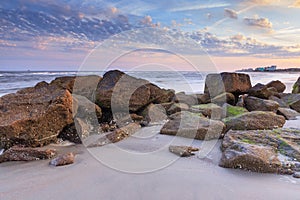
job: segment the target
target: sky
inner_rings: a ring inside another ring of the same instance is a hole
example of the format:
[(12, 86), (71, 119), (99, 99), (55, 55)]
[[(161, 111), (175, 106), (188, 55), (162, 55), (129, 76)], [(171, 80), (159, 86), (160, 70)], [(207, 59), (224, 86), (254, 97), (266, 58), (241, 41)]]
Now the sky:
[(253, 68), (263, 66), (276, 65), (280, 68), (300, 67), (300, 0), (187, 0), (86, 0), (82, 1), (74, 0), (0, 0), (0, 71), (13, 70), (92, 70), (117, 67), (121, 69), (150, 70), (190, 70), (199, 69), (209, 71), (213, 68), (222, 71), (231, 71), (244, 68)]

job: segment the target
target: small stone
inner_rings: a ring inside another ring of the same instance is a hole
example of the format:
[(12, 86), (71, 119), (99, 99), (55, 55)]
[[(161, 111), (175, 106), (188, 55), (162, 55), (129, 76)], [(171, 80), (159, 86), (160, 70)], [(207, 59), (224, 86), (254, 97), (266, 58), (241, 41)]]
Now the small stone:
[(297, 172), (293, 174), (293, 177), (296, 178), (300, 178), (300, 173), (298, 172)]
[(63, 155), (61, 155), (59, 156), (50, 161), (50, 163), (48, 164), (55, 166), (60, 166), (72, 164), (74, 163), (75, 155), (71, 152)]
[(199, 150), (200, 149), (196, 148), (189, 146), (175, 146), (171, 145), (170, 147), (169, 145), (169, 151), (181, 157), (188, 157), (196, 154), (192, 153)]

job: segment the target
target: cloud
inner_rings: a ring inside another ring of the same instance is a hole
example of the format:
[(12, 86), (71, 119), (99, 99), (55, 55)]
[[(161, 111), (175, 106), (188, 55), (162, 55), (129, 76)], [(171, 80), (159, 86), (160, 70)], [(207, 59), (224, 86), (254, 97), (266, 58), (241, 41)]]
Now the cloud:
[(232, 35), (231, 40), (236, 41), (242, 41), (246, 39), (246, 37), (245, 36), (241, 34), (238, 34), (233, 36)]
[(211, 3), (209, 4), (203, 4), (193, 5), (183, 6), (179, 6), (175, 8), (170, 9), (171, 12), (175, 12), (188, 11), (204, 9), (213, 8), (225, 7), (231, 5), (227, 3)]
[[(248, 0), (247, 3), (249, 3), (257, 5), (266, 5), (277, 4), (281, 2), (281, 0), (250, 0), (250, 1)], [(284, 1), (286, 0), (282, 0)]]
[(224, 11), (224, 15), (227, 17), (234, 19), (238, 19), (238, 15), (236, 11), (231, 9), (225, 8)]
[(245, 17), (244, 19), (244, 23), (249, 26), (257, 27), (259, 28), (272, 29), (273, 24), (269, 21), (270, 20), (266, 18), (262, 18), (258, 16), (254, 16), (253, 18), (249, 18)]
[(293, 7), (300, 8), (300, 0), (295, 0), (294, 3), (289, 7)]

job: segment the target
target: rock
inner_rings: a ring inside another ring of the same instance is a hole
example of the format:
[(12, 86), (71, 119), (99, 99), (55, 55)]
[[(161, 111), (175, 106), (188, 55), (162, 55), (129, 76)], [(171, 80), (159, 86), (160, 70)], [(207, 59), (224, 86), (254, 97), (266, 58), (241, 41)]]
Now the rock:
[(38, 160), (49, 159), (56, 155), (56, 150), (52, 149), (43, 150), (39, 149), (30, 148), (26, 148), (18, 146), (13, 146), (0, 155), (0, 163), (10, 161), (33, 161)]
[(246, 113), (239, 115), (238, 116), (224, 119), (224, 121), (226, 125), (228, 130), (230, 129), (235, 130), (258, 130), (273, 129), (281, 127), (285, 124), (285, 118), (282, 116), (277, 115), (273, 112), (254, 111), (252, 112)]
[(169, 151), (181, 157), (187, 157), (195, 155), (193, 152), (198, 151), (200, 150), (197, 148), (192, 147), (188, 146), (176, 146), (170, 145), (169, 147)]
[[(300, 130), (284, 129), (275, 129), (273, 130), (261, 130), (239, 131), (229, 131), (225, 136), (222, 143), (222, 149), (223, 153), (220, 166), (231, 168), (240, 168), (258, 172), (266, 172), (290, 174), (297, 169), (297, 164), (300, 157), (300, 151), (299, 147), (300, 141)], [(281, 159), (282, 156), (278, 156), (281, 154), (285, 156), (285, 158)]]
[(194, 95), (187, 95), (183, 92), (179, 93), (177, 93), (175, 97), (175, 102), (182, 103), (189, 105), (194, 105), (198, 104), (198, 100), (196, 96)]
[(88, 76), (73, 76), (59, 77), (54, 80), (49, 84), (51, 85), (60, 88), (64, 90), (68, 90), (73, 94), (83, 96), (89, 99), (90, 101), (95, 102), (95, 91), (99, 82), (102, 78), (100, 76), (94, 75), (90, 75)]
[(295, 94), (300, 93), (300, 77), (299, 77), (295, 84), (293, 86), (292, 93)]
[(281, 99), (275, 96), (271, 96), (270, 98), (269, 96), (269, 100), (276, 101), (279, 105), (279, 107), (285, 108), (289, 108), (289, 105), (288, 105)]
[(253, 87), (250, 89), (249, 90), (248, 94), (250, 95), (248, 96), (253, 96), (258, 98), (267, 99), (271, 96), (272, 96), (273, 93), (270, 91), (269, 91), (267, 86), (259, 83), (257, 84)]
[(105, 135), (95, 139), (91, 137), (90, 139), (89, 137), (84, 140), (84, 145), (85, 143), (88, 148), (94, 147), (98, 147), (106, 145), (106, 144), (115, 143), (127, 138), (139, 131), (141, 127), (138, 123), (131, 123), (121, 128), (116, 129), (116, 130)]
[[(272, 96), (280, 97), (279, 93), (278, 93), (276, 88), (272, 87), (266, 89), (271, 93), (271, 97)], [(270, 98), (269, 96), (268, 100)]]
[(226, 92), (226, 93), (221, 94), (215, 97), (210, 101), (213, 103), (221, 106), (225, 103), (232, 104), (230, 105), (235, 105), (235, 96), (231, 93)]
[(266, 85), (268, 89), (269, 88), (270, 88), (272, 87), (277, 89), (275, 90), (279, 93), (283, 93), (286, 88), (285, 83), (284, 85), (281, 81), (277, 80), (276, 81), (272, 81), (270, 82)]
[(63, 155), (61, 155), (57, 157), (52, 160), (51, 160), (49, 164), (55, 166), (61, 166), (73, 164), (75, 159), (75, 155), (71, 152), (69, 153), (67, 153)]
[(73, 108), (74, 108), (78, 108), (76, 110), (74, 109), (73, 111), (73, 115), (76, 117), (88, 119), (91, 123), (98, 123), (98, 120), (100, 120), (102, 116), (102, 111), (100, 107), (92, 102), (90, 100), (83, 96), (73, 94), (72, 96), (73, 98)]
[(279, 104), (277, 102), (269, 100), (261, 99), (256, 97), (250, 96), (249, 96), (245, 98), (245, 107), (250, 111), (269, 111), (274, 112), (276, 113), (279, 107)]
[(33, 147), (42, 146), (52, 142), (56, 142), (58, 134), (62, 131), (64, 127), (72, 123), (73, 123), (72, 107), (72, 96), (68, 90), (63, 90), (48, 84), (38, 84), (36, 87), (24, 89), (14, 94), (6, 95), (0, 98), (0, 148), (6, 149), (17, 144)]
[(189, 110), (189, 106), (187, 104), (181, 103), (174, 103), (176, 104), (172, 104), (172, 106), (167, 110), (167, 114), (170, 115), (178, 112), (185, 111)]
[[(92, 132), (94, 130), (94, 126), (90, 124), (85, 120), (80, 118), (75, 118), (74, 122), (77, 134), (81, 139), (87, 138)], [(74, 134), (74, 139), (72, 138), (73, 141), (76, 137)]]
[(195, 105), (190, 108), (190, 111), (196, 113), (202, 113), (203, 115), (208, 117), (212, 119), (220, 119), (224, 117), (224, 113), (223, 108), (215, 104), (211, 103), (208, 104), (205, 104)]
[(234, 117), (240, 115), (244, 113), (246, 113), (249, 111), (245, 108), (236, 106), (233, 106), (229, 104), (224, 104), (223, 107), (222, 106), (224, 112), (226, 112), (226, 117)]
[(170, 101), (174, 95), (173, 91), (161, 89), (153, 84), (143, 79), (139, 79), (128, 75), (118, 70), (108, 71), (108, 72), (104, 74), (103, 79), (99, 83), (97, 87), (96, 94), (96, 104), (103, 108), (108, 109), (112, 109), (112, 112), (129, 112), (127, 111), (135, 112), (140, 110), (146, 106), (151, 103), (164, 103)]
[(164, 125), (160, 131), (161, 134), (172, 135), (202, 140), (218, 139), (217, 138), (221, 137), (225, 129), (225, 125), (221, 122), (220, 121), (210, 120), (204, 117), (201, 117), (195, 113), (185, 112), (181, 113), (176, 113), (174, 117), (174, 114), (172, 119), (166, 123)]
[(211, 103), (211, 99), (209, 95), (207, 94), (196, 94), (197, 99), (199, 104), (206, 104)]
[(288, 108), (278, 108), (277, 114), (284, 116), (286, 120), (293, 120), (297, 119), (297, 116), (300, 116), (300, 112), (299, 114), (298, 112)]
[(300, 94), (284, 94), (281, 98), (284, 102), (290, 106), (290, 108), (291, 108), (296, 111), (299, 112), (300, 112)]
[(297, 172), (293, 174), (293, 177), (296, 178), (300, 178), (300, 173), (298, 172)]
[(206, 76), (205, 85), (205, 89), (204, 94), (209, 94), (211, 98), (215, 97), (225, 92), (228, 92), (233, 94), (237, 96), (241, 94), (247, 93), (250, 88), (252, 87), (249, 75), (240, 73), (231, 73), (223, 72), (225, 73), (217, 74), (209, 74)]
[(281, 164), (274, 149), (270, 147), (249, 144), (243, 143), (236, 143), (228, 148), (223, 152), (221, 160), (219, 166), (226, 168), (237, 168), (244, 169), (256, 172), (267, 173), (277, 173), (281, 166)]
[(58, 138), (61, 138), (63, 140), (67, 140), (74, 143), (79, 144), (83, 143), (82, 142), (80, 137), (77, 132), (76, 128), (75, 123), (73, 123), (68, 125), (59, 133)]
[(146, 120), (150, 123), (160, 123), (165, 120), (168, 119), (165, 108), (160, 104), (150, 104), (142, 113), (142, 115), (145, 119)]

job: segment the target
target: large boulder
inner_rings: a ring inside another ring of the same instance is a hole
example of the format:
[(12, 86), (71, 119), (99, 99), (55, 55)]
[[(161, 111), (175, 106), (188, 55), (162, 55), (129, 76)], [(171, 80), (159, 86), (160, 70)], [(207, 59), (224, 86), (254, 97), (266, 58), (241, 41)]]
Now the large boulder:
[(240, 73), (233, 73), (223, 72), (225, 73), (217, 74), (209, 74), (206, 76), (205, 85), (205, 93), (210, 95), (211, 98), (215, 97), (225, 92), (233, 93), (236, 97), (237, 96), (241, 94), (247, 93), (250, 88), (252, 87), (249, 75)]
[(5, 149), (17, 144), (34, 147), (48, 144), (57, 140), (57, 136), (64, 127), (73, 122), (73, 116), (72, 111), (73, 107), (71, 94), (68, 90), (64, 90), (52, 85), (43, 82), (34, 87), (25, 89), (13, 94), (6, 95), (0, 98), (0, 148), (5, 148)]
[(108, 72), (104, 74), (103, 79), (99, 83), (96, 90), (96, 102), (101, 108), (110, 109), (114, 112), (129, 111), (135, 112), (143, 108), (151, 103), (163, 103), (171, 101), (174, 96), (173, 91), (161, 89), (154, 85), (143, 79), (139, 79), (128, 75), (122, 72), (117, 70), (113, 70)]
[(285, 83), (284, 85), (281, 81), (277, 80), (276, 81), (272, 81), (270, 82), (266, 85), (268, 89), (269, 88), (273, 88), (272, 87), (276, 89), (278, 93), (282, 93), (284, 92), (286, 88)]
[(252, 112), (244, 113), (240, 115), (233, 117), (224, 119), (224, 121), (228, 130), (230, 129), (235, 130), (259, 130), (272, 129), (282, 127), (285, 123), (285, 119), (283, 116), (277, 115), (273, 112), (254, 111)]
[(267, 99), (274, 94), (273, 93), (273, 92), (267, 89), (269, 88), (265, 85), (259, 83), (257, 84), (250, 89), (249, 90), (248, 94), (250, 95), (248, 96), (253, 96), (258, 98)]
[(279, 107), (279, 105), (276, 101), (261, 99), (256, 97), (250, 96), (249, 96), (245, 98), (245, 107), (250, 111), (271, 111), (276, 113)]
[(293, 86), (292, 93), (296, 94), (299, 93), (300, 93), (300, 77), (299, 77), (295, 84)]
[[(299, 170), (297, 164), (299, 165), (300, 150), (299, 148), (300, 130), (284, 129), (275, 129), (273, 130), (261, 130), (239, 131), (229, 131), (225, 136), (222, 143), (222, 148), (223, 154), (220, 162), (220, 166), (228, 168), (240, 168), (257, 172), (286, 173), (292, 174), (294, 170)], [(280, 154), (289, 158), (279, 160)]]
[(160, 131), (161, 134), (172, 135), (173, 135), (190, 138), (201, 140), (217, 139), (217, 138), (221, 137), (224, 132), (225, 128), (225, 125), (220, 121), (211, 120), (204, 117), (202, 117), (195, 113), (185, 112), (180, 112), (182, 113), (177, 113), (171, 117), (173, 118), (165, 124), (164, 125)]

